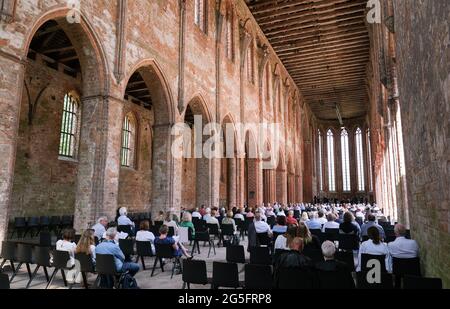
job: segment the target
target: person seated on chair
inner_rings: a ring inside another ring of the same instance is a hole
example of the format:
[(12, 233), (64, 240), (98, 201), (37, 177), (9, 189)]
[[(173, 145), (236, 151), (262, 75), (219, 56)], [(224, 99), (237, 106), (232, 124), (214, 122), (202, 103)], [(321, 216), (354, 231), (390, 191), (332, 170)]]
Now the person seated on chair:
[(305, 223), (301, 222), (300, 222), (297, 229), (297, 235), (295, 236), (302, 238), (303, 242), (303, 249), (312, 249), (316, 250), (320, 249), (320, 240), (317, 235), (312, 235), (308, 227)]
[(325, 233), (326, 231), (326, 229), (339, 229), (339, 225), (336, 221), (335, 223), (336, 218), (334, 214), (333, 213), (329, 213), (327, 216), (327, 220), (329, 220), (324, 224), (322, 228), (322, 232)]
[(177, 242), (173, 237), (168, 237), (169, 227), (165, 225), (162, 225), (159, 230), (160, 236), (154, 240), (155, 245), (160, 244), (168, 244), (172, 245), (174, 251), (173, 254), (174, 257), (180, 257), (183, 255), (189, 259), (193, 258), (191, 257), (193, 256), (189, 255), (186, 249), (182, 244)]
[[(116, 235), (115, 241), (118, 245), (120, 239), (127, 239), (129, 235), (127, 234), (129, 233), (121, 232), (117, 232)], [(116, 222), (111, 222), (107, 224), (107, 229), (112, 228), (116, 228), (117, 231), (117, 226), (118, 226)], [(105, 232), (101, 238), (102, 239), (106, 239), (106, 230)]]
[(310, 221), (306, 222), (306, 224), (310, 230), (312, 229), (317, 230), (321, 230), (322, 226), (322, 225), (321, 221), (318, 220), (317, 213), (313, 212), (312, 211), (309, 217), (310, 217)]
[(244, 208), (239, 208), (237, 212), (234, 217), (235, 220), (240, 220), (245, 221), (244, 212), (245, 211)]
[(305, 211), (304, 211), (301, 216), (300, 222), (304, 222), (305, 223), (310, 221), (309, 218), (308, 213)]
[(396, 240), (388, 244), (388, 248), (390, 253), (392, 257), (403, 259), (415, 258), (419, 256), (419, 248), (417, 243), (415, 240), (411, 240), (406, 238), (406, 234), (407, 234), (405, 225), (400, 224), (396, 224), (394, 228), (394, 232), (396, 237)]
[(274, 250), (286, 250), (286, 251), (290, 250), (289, 246), (292, 240), (296, 237), (297, 233), (297, 226), (293, 225), (290, 225), (287, 229), (285, 234), (281, 235), (279, 235), (275, 241), (274, 248)]
[(323, 210), (319, 210), (318, 213), (318, 219), (316, 219), (320, 222), (321, 226), (325, 224), (327, 221), (326, 216), (325, 218), (325, 214)]
[(117, 234), (117, 229), (113, 227), (106, 231), (106, 236), (105, 240), (96, 247), (95, 252), (96, 256), (100, 254), (103, 255), (110, 255), (114, 256), (115, 263), (116, 267), (116, 271), (120, 273), (128, 271), (131, 276), (133, 276), (140, 270), (140, 266), (138, 264), (130, 262), (125, 262), (125, 256), (119, 246), (115, 241)]
[(154, 234), (150, 231), (150, 224), (149, 220), (145, 220), (140, 223), (140, 228), (136, 235), (136, 241), (145, 242), (150, 242), (151, 244), (152, 251), (154, 254), (155, 250), (154, 243), (155, 238)]
[(286, 233), (286, 232), (288, 228), (285, 216), (277, 216), (276, 223), (272, 230), (275, 233)]
[(248, 208), (248, 210), (246, 214), (246, 218), (254, 218), (255, 216), (253, 212), (253, 210), (250, 206), (250, 208)]
[(165, 220), (165, 216), (164, 211), (160, 210), (162, 211), (159, 211), (157, 216), (156, 217), (154, 221), (157, 222), (163, 222)]
[(222, 220), (222, 225), (233, 225), (234, 234), (235, 233), (237, 232), (237, 228), (235, 222), (235, 220), (233, 218), (233, 213), (234, 212), (230, 211), (227, 213), (227, 217)]
[(359, 224), (355, 221), (355, 219), (353, 215), (350, 211), (346, 211), (343, 218), (343, 224), (342, 222), (339, 226), (340, 232), (342, 234), (360, 235), (360, 231), (361, 231)]
[(254, 217), (254, 223), (255, 229), (257, 234), (267, 233), (270, 238), (272, 236), (272, 232), (270, 227), (267, 223), (263, 221), (261, 217), (261, 213), (258, 211), (256, 211)]
[(211, 216), (211, 210), (212, 209), (208, 208), (205, 210), (205, 214), (203, 215), (203, 219), (204, 221), (208, 221), (208, 220)]
[(188, 228), (188, 229), (190, 228), (192, 233), (192, 237), (195, 237), (195, 229), (194, 225), (192, 221), (193, 215), (192, 216), (189, 212), (185, 212), (182, 217), (182, 220), (180, 224), (180, 227)]
[(108, 224), (108, 218), (106, 217), (100, 217), (97, 222), (92, 228), (94, 231), (94, 236), (96, 236), (99, 240), (103, 238), (104, 233), (106, 232), (106, 228)]
[(358, 263), (357, 272), (360, 272), (362, 268), (362, 261), (361, 256), (362, 254), (379, 255), (385, 255), (385, 265), (387, 273), (392, 273), (392, 267), (391, 256), (388, 248), (386, 244), (382, 242), (378, 228), (375, 226), (373, 226), (368, 229), (367, 234), (368, 232), (369, 239), (361, 244), (358, 256)]
[(298, 225), (298, 221), (297, 220), (294, 216), (294, 211), (290, 210), (288, 213), (288, 216), (286, 218), (286, 223), (289, 225)]
[(214, 209), (212, 211), (211, 209), (211, 214), (209, 218), (206, 221), (207, 224), (215, 224), (219, 227), (218, 228), (220, 232), (220, 226), (219, 221), (216, 217), (217, 211), (218, 210)]
[(91, 230), (86, 230), (82, 235), (79, 241), (75, 250), (76, 255), (77, 254), (83, 254), (90, 255), (95, 266), (95, 251), (96, 247), (95, 244), (94, 232)]
[(174, 218), (173, 214), (170, 212), (168, 212), (164, 221), (163, 225), (165, 225), (170, 228), (171, 227), (172, 227), (174, 231), (174, 235), (178, 235), (178, 226), (176, 222), (173, 218)]
[(340, 261), (335, 260), (336, 247), (334, 243), (330, 241), (326, 241), (321, 245), (321, 250), (324, 257), (324, 261), (318, 263), (317, 262), (315, 266), (317, 270), (325, 272), (337, 272), (341, 273), (342, 279), (341, 284), (343, 285), (340, 288), (346, 289), (355, 287), (355, 284), (353, 280), (351, 270), (348, 265)]
[(378, 229), (381, 239), (385, 239), (385, 233), (383, 227), (382, 227), (376, 223), (376, 216), (372, 214), (369, 214), (368, 217), (368, 222), (362, 225), (361, 228), (361, 237), (368, 236), (368, 229), (371, 227), (375, 227)]
[(198, 208), (196, 208), (193, 212), (192, 214), (192, 218), (195, 218), (202, 219), (202, 217), (201, 213), (200, 213)]
[(65, 229), (62, 236), (62, 240), (58, 240), (56, 244), (56, 250), (59, 251), (65, 251), (69, 253), (71, 266), (75, 266), (75, 257), (74, 259), (75, 252), (77, 245), (73, 242), (75, 238), (75, 230), (73, 229)]
[(118, 227), (119, 226), (130, 226), (131, 228), (132, 234), (134, 234), (135, 223), (130, 219), (128, 218), (127, 213), (127, 209), (126, 207), (122, 207), (119, 211), (120, 216), (117, 220)]

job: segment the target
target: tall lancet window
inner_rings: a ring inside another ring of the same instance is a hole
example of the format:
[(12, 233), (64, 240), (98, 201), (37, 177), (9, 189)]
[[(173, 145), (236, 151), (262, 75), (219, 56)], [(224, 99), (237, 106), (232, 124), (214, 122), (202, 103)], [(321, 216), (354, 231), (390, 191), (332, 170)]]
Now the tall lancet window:
[(356, 131), (356, 145), (357, 167), (358, 189), (359, 191), (363, 191), (365, 190), (364, 167), (364, 162), (363, 141), (363, 136), (362, 131), (359, 127)]
[(322, 155), (323, 143), (323, 139), (321, 131), (319, 129), (318, 134), (318, 157), (319, 173), (318, 178), (319, 176), (319, 187), (320, 191), (323, 191), (323, 165)]
[(328, 175), (329, 191), (334, 192), (336, 191), (335, 170), (335, 166), (334, 145), (334, 135), (330, 128), (327, 133), (327, 140), (328, 160)]
[(341, 143), (342, 163), (342, 167), (343, 187), (343, 191), (347, 192), (351, 191), (350, 172), (349, 148), (349, 140), (348, 131), (344, 128), (341, 132)]

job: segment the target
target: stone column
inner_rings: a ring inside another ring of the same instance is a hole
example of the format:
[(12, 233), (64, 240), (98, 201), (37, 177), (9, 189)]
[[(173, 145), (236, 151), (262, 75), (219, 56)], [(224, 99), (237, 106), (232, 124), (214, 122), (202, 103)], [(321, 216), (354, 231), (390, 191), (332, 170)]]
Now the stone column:
[(11, 198), (13, 182), (16, 148), (19, 124), (19, 120), (24, 74), (25, 69), (20, 60), (12, 57), (10, 58), (1, 56), (0, 59), (0, 159), (0, 241), (6, 240), (7, 236), (9, 217), (9, 210)]
[(226, 159), (228, 160), (228, 170), (230, 182), (228, 190), (229, 205), (230, 209), (231, 209), (236, 206), (237, 202), (237, 165), (238, 159), (234, 158), (230, 159)]

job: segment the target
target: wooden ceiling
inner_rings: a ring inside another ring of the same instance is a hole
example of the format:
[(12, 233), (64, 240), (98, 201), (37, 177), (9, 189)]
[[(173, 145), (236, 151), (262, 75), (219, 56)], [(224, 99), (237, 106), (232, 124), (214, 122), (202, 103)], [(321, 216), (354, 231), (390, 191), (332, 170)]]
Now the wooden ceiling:
[(305, 99), (315, 114), (317, 118), (326, 120), (347, 119), (366, 115), (368, 98), (365, 85), (366, 71), (366, 66), (369, 60), (369, 36), (365, 21), (367, 0), (246, 0), (248, 6), (279, 57), (300, 89)]

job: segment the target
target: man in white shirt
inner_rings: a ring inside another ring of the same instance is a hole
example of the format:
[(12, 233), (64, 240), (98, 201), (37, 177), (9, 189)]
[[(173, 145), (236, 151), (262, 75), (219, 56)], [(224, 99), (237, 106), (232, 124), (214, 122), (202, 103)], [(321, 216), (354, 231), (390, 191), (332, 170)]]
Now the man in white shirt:
[(117, 222), (119, 226), (135, 226), (135, 223), (128, 218), (127, 215), (127, 208), (123, 207), (121, 209), (120, 207), (119, 213), (120, 215)]
[(202, 216), (199, 211), (197, 207), (193, 213), (192, 212), (192, 217), (195, 218), (203, 219), (202, 218)]
[(243, 216), (244, 211), (243, 207), (242, 209), (241, 207), (235, 215), (234, 217), (235, 221), (237, 219), (244, 221), (245, 221), (244, 214)]
[(261, 214), (258, 210), (255, 214), (254, 223), (254, 224), (256, 231), (257, 234), (266, 233), (268, 233), (269, 237), (272, 233), (270, 226), (266, 223), (267, 222), (262, 221)]
[(326, 220), (324, 212), (323, 210), (319, 210), (318, 214), (318, 218), (317, 220), (321, 223), (319, 224), (323, 225), (327, 222), (327, 218)]
[(327, 215), (327, 219), (328, 221), (324, 224), (322, 228), (322, 232), (325, 233), (326, 231), (326, 229), (339, 229), (340, 225), (336, 222), (335, 223), (336, 218), (334, 214), (332, 213), (331, 213)]
[(397, 224), (394, 229), (396, 237), (395, 241), (388, 244), (388, 248), (390, 253), (392, 257), (405, 259), (418, 257), (419, 253), (419, 248), (417, 242), (413, 240), (406, 239), (406, 227), (401, 224)]
[(95, 224), (92, 228), (94, 231), (94, 236), (96, 236), (99, 240), (103, 238), (103, 236), (106, 231), (106, 227), (108, 224), (108, 218), (106, 217), (102, 217), (98, 219), (97, 224)]
[(217, 213), (215, 209), (213, 209), (210, 215), (208, 219), (207, 217), (206, 223), (209, 224), (216, 224), (218, 227), (220, 231), (220, 225), (218, 219), (216, 217), (216, 213)]

